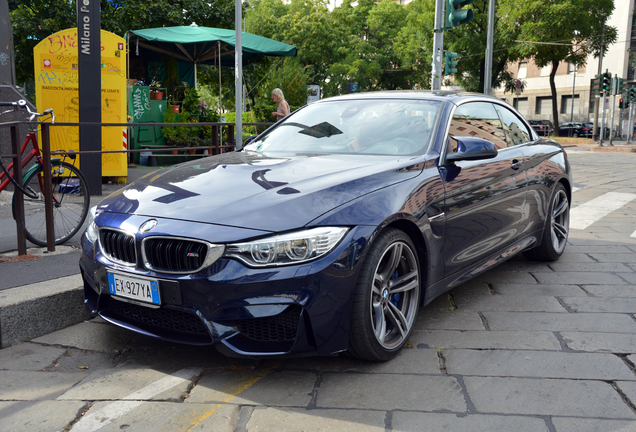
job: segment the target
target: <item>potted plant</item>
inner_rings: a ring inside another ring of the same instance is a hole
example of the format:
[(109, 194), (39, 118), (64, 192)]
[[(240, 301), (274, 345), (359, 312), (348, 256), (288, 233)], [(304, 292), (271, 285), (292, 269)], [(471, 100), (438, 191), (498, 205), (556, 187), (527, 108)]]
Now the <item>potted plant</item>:
[(162, 100), (164, 93), (161, 88), (161, 73), (162, 75), (161, 66), (156, 62), (149, 66), (148, 70), (148, 74), (150, 83), (152, 98), (156, 100)]
[(153, 81), (151, 84), (152, 94), (152, 98), (155, 100), (163, 100), (164, 93), (161, 89), (161, 82), (157, 81)]
[(167, 102), (169, 107), (169, 112), (171, 112), (177, 115), (180, 111), (180, 107), (177, 102), (177, 100), (172, 94), (168, 94)]
[(185, 86), (179, 80), (178, 67), (177, 60), (173, 57), (165, 55), (161, 57), (165, 70), (165, 84), (168, 94), (168, 104), (171, 108), (172, 112), (179, 114), (180, 110), (177, 103), (183, 101)]
[(187, 83), (184, 82), (177, 86), (173, 87), (172, 91), (169, 90), (168, 100), (168, 104), (172, 107), (172, 112), (179, 113), (183, 111), (182, 105), (185, 98), (186, 92), (189, 87)]

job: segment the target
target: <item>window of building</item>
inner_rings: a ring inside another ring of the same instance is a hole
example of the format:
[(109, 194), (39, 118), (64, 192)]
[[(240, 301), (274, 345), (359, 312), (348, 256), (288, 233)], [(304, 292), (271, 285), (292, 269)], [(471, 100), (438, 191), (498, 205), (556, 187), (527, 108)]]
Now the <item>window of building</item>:
[(567, 72), (568, 74), (572, 74), (576, 72), (574, 71), (578, 71), (578, 69), (575, 64), (571, 63), (568, 63), (568, 67)]
[(542, 68), (540, 74), (540, 76), (549, 76), (552, 69), (552, 65), (550, 64), (548, 64), (548, 65)]
[(527, 62), (520, 62), (519, 64), (519, 68), (517, 76), (517, 79), (525, 79), (527, 76)]
[(579, 95), (574, 95), (574, 102), (572, 99), (572, 95), (562, 95), (561, 100), (561, 114), (568, 114), (572, 112), (572, 101), (573, 103), (574, 112), (578, 113), (579, 107)]
[(551, 114), (552, 112), (552, 102), (551, 97), (537, 97), (536, 102), (535, 113), (538, 114)]
[(513, 105), (516, 110), (520, 113), (525, 116), (528, 114), (528, 99), (529, 98), (526, 97), (522, 98), (515, 98), (514, 101)]
[(589, 107), (589, 113), (594, 113), (596, 101), (596, 99), (592, 97), (590, 98)]

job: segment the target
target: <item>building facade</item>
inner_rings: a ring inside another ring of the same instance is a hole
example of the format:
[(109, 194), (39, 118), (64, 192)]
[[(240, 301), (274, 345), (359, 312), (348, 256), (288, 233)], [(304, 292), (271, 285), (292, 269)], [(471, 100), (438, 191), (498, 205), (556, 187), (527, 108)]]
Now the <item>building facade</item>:
[[(581, 65), (577, 68), (573, 64), (561, 63), (558, 68), (555, 80), (559, 118), (559, 124), (572, 121), (594, 123), (595, 104), (602, 103), (591, 88), (591, 84), (596, 75), (607, 70), (613, 75), (627, 80), (629, 86), (636, 85), (635, 77), (636, 67), (636, 31), (635, 0), (614, 0), (615, 8), (613, 14), (606, 20), (606, 25), (616, 27), (618, 31), (616, 43), (606, 47), (603, 59), (588, 57), (586, 65)], [(528, 119), (549, 120), (554, 123), (549, 78), (551, 67), (539, 68), (530, 60), (508, 65), (509, 70), (527, 86), (519, 95), (504, 92), (502, 87), (493, 91), (493, 95), (505, 100), (512, 105)], [(619, 110), (619, 95), (615, 98), (611, 96), (605, 99), (606, 126), (609, 126), (613, 106), (615, 107), (614, 128), (623, 135), (627, 135), (629, 110)], [(602, 110), (599, 110), (599, 126), (601, 122)]]

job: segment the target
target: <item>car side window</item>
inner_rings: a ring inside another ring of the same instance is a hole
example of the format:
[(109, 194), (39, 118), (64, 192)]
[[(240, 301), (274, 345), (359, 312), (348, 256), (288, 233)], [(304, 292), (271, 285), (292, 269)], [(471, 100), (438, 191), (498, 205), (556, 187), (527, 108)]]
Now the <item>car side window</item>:
[(497, 148), (503, 148), (507, 147), (505, 136), (502, 124), (492, 104), (487, 102), (473, 102), (460, 105), (455, 111), (450, 125), (449, 132), (450, 152), (456, 152), (458, 144), (456, 140), (451, 137), (455, 136), (464, 136), (481, 138), (493, 142)]
[(499, 105), (494, 105), (501, 118), (506, 135), (509, 145), (519, 145), (531, 141), (531, 137), (532, 135), (522, 120), (515, 114), (507, 108)]

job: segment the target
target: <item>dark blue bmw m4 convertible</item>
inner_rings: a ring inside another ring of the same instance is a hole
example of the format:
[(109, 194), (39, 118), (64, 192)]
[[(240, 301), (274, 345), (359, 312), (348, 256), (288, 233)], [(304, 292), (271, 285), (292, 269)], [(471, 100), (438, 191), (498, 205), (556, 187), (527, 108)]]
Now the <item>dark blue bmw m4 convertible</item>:
[(91, 222), (82, 239), (83, 254), (80, 263), (87, 309), (109, 322), (145, 335), (190, 344), (222, 344), (223, 351), (254, 356), (348, 353), (362, 359), (378, 361), (392, 359), (409, 339), (419, 309), (437, 296), (522, 251), (530, 259), (549, 261), (559, 259), (567, 243), (571, 194), (570, 166), (559, 143), (538, 136), (520, 115), (503, 101), (477, 94), (440, 92), (384, 92), (349, 95), (322, 100), (298, 110), (237, 151), (173, 166), (144, 177), (108, 197), (91, 210)]

